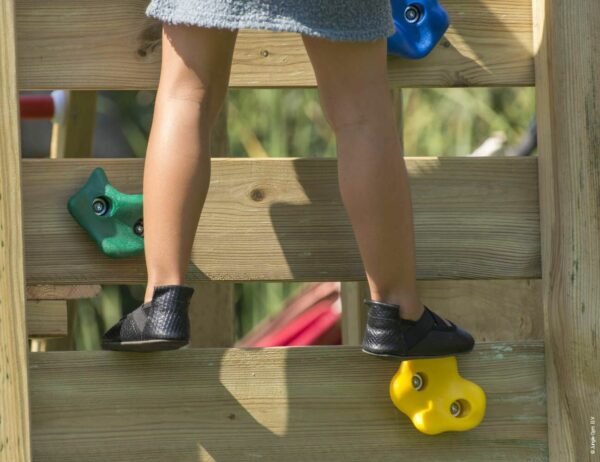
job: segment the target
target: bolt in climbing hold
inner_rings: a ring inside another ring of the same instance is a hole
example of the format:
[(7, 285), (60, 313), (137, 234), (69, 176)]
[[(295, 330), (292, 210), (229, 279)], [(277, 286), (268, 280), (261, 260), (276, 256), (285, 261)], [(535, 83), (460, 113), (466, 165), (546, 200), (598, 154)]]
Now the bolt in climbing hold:
[(124, 194), (110, 185), (103, 169), (99, 167), (93, 170), (85, 184), (68, 201), (67, 207), (71, 215), (88, 234), (104, 254), (110, 257), (117, 258), (131, 256), (143, 253), (144, 246), (142, 213), (143, 209), (143, 194)]
[(449, 16), (438, 0), (391, 0), (392, 11), (395, 33), (387, 38), (387, 48), (388, 54), (410, 59), (419, 59), (428, 55), (442, 38), (450, 24)]
[(390, 382), (390, 396), (395, 406), (410, 418), (414, 426), (421, 432), (432, 435), (448, 431), (462, 431), (469, 430), (479, 425), (485, 414), (486, 402), (486, 396), (480, 386), (459, 376), (456, 357), (449, 356), (424, 359), (411, 359), (402, 361), (398, 370)]
[(417, 5), (412, 4), (412, 5), (407, 6), (404, 12), (404, 16), (406, 21), (411, 24), (416, 22), (420, 19), (421, 15), (421, 13)]

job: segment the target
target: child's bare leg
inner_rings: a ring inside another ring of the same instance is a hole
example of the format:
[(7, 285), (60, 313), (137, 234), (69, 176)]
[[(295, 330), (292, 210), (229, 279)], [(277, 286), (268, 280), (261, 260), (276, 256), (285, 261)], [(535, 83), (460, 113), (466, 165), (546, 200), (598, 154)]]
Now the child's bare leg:
[(415, 252), (411, 199), (406, 168), (396, 128), (394, 111), (386, 71), (386, 40), (366, 42), (333, 41), (307, 36), (302, 36), (316, 74), (322, 106), (337, 139), (338, 170), (341, 196), (350, 219), (364, 265), (372, 300), (400, 304), (400, 317), (417, 320), (425, 310), (417, 294)]
[(222, 29), (212, 29), (164, 23), (162, 33), (162, 54), (161, 75), (157, 93), (153, 119), (145, 161), (143, 183), (145, 256), (148, 274), (144, 303), (151, 301), (154, 285), (183, 284), (199, 219), (209, 187), (210, 167), (209, 136), (227, 91), (232, 57), (237, 31)]

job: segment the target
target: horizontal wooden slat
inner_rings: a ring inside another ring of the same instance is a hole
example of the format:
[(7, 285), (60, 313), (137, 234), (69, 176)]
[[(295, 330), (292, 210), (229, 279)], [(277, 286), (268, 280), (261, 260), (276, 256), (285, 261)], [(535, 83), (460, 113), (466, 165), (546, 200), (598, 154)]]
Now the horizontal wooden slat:
[(68, 330), (67, 325), (67, 312), (66, 301), (57, 300), (27, 301), (26, 305), (28, 337), (54, 337), (65, 336)]
[[(336, 159), (298, 159), (294, 158), (244, 159), (212, 158), (212, 179), (194, 244), (188, 275), (189, 281), (209, 279), (239, 281), (260, 280), (337, 281), (366, 279), (356, 242), (339, 194)], [(537, 182), (537, 158), (503, 158), (443, 157), (439, 158), (407, 158), (414, 207), (417, 251), (417, 275), (418, 279), (461, 278), (540, 278), (539, 221)], [(23, 161), (25, 247), (28, 284), (142, 284), (147, 281), (143, 255), (122, 259), (112, 259), (103, 255), (69, 214), (66, 207), (67, 199), (80, 188), (96, 166), (103, 166), (112, 185), (126, 193), (142, 192), (143, 159), (68, 159), (58, 160), (30, 159)]]
[(418, 281), (417, 286), (423, 302), (443, 316), (453, 320), (473, 334), (478, 341), (505, 341), (542, 340), (544, 336), (541, 284), (541, 279), (499, 280), (448, 280)]
[(97, 296), (101, 290), (101, 285), (62, 285), (44, 284), (42, 285), (30, 285), (26, 286), (26, 298), (29, 300), (63, 300), (87, 298), (91, 298)]
[(468, 432), (442, 434), (434, 438), (419, 433), (405, 416), (393, 406), (388, 393), (389, 382), (399, 363), (366, 355), (356, 347), (318, 347), (253, 349), (192, 349), (151, 354), (111, 352), (59, 352), (31, 354), (32, 440), (34, 461), (67, 462), (119, 460), (131, 462), (174, 461), (336, 461), (351, 462), (403, 460), (420, 461), (547, 461), (544, 355), (542, 342), (478, 344), (472, 353), (459, 357), (460, 374), (483, 387), (488, 399), (486, 416), (480, 426)]
[[(541, 340), (544, 336), (541, 284), (541, 279), (478, 279), (474, 280), (417, 280), (417, 287), (421, 302), (444, 317), (453, 321), (471, 333), (477, 341), (506, 341)], [(350, 285), (343, 288), (350, 292), (342, 295), (344, 345), (360, 345), (362, 341), (368, 308), (362, 301), (364, 297), (370, 297), (367, 283), (361, 283), (357, 287)]]
[[(20, 89), (156, 89), (161, 55), (160, 38), (160, 23), (144, 16), (147, 0), (54, 0), (18, 0), (17, 5), (18, 81)], [(447, 0), (443, 3), (450, 15), (453, 25), (438, 46), (425, 60), (413, 61), (389, 57), (389, 72), (392, 83), (406, 87), (437, 86), (510, 86), (533, 85), (532, 17), (531, 0)], [(315, 86), (315, 76), (299, 35), (266, 31), (242, 30), (238, 36), (230, 84), (235, 87), (280, 87)]]

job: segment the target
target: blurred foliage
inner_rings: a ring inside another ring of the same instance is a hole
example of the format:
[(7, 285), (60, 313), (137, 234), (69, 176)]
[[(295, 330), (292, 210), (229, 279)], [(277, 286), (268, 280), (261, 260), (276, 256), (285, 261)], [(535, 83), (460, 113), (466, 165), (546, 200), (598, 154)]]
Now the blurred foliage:
[[(454, 88), (450, 89), (403, 89), (404, 140), (406, 156), (468, 155), (494, 132), (501, 132), (505, 134), (509, 144), (515, 144), (525, 131), (534, 113), (534, 88)], [(228, 97), (230, 153), (232, 157), (335, 157), (335, 139), (321, 110), (317, 89), (231, 89)], [(130, 143), (132, 154), (137, 157), (144, 157), (152, 119), (155, 91), (128, 92), (103, 92), (99, 100), (98, 111), (106, 111), (115, 106), (119, 108), (120, 126)]]
[(455, 89), (407, 89), (403, 91), (404, 119), (404, 135), (405, 151), (407, 156), (440, 156), (445, 155), (464, 156), (469, 154), (479, 146), (494, 132), (502, 132), (506, 137), (509, 145), (515, 145), (525, 132), (534, 114), (535, 96), (533, 88), (457, 88)]
[[(534, 114), (534, 92), (532, 88), (458, 88), (454, 89), (403, 89), (404, 140), (406, 156), (468, 155), (494, 132), (502, 132), (510, 144), (516, 144), (525, 131)], [(227, 105), (229, 114), (228, 127), (231, 157), (336, 157), (335, 139), (322, 113), (317, 89), (230, 89)], [(102, 294), (95, 299), (82, 300), (75, 326), (77, 349), (98, 349), (101, 334), (124, 313), (131, 311), (142, 302), (144, 290), (143, 286), (105, 286)], [(131, 146), (131, 155), (144, 157), (152, 119), (155, 91), (124, 92), (102, 92), (99, 96), (98, 110), (105, 113), (118, 112), (119, 125)], [(236, 284), (236, 309), (239, 316), (239, 336), (243, 335), (264, 318), (280, 309), (285, 299), (296, 292), (304, 283), (253, 282)]]
[(335, 139), (321, 109), (316, 89), (265, 89), (259, 90), (233, 89), (229, 91), (228, 106), (229, 115), (228, 127), (231, 156), (236, 157), (335, 157)]

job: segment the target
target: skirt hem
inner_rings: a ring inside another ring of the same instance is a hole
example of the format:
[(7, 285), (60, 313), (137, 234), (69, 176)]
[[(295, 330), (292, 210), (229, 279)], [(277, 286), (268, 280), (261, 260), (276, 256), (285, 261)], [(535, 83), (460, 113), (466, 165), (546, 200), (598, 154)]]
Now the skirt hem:
[(234, 30), (241, 29), (254, 29), (269, 30), (277, 32), (291, 32), (338, 41), (373, 41), (386, 38), (396, 32), (393, 24), (386, 30), (377, 29), (345, 30), (310, 27), (294, 21), (287, 21), (283, 19), (271, 20), (247, 20), (238, 17), (208, 16), (201, 14), (190, 15), (189, 13), (183, 14), (170, 13), (166, 14), (164, 10), (155, 11), (149, 8), (145, 11), (146, 16), (173, 25), (184, 25)]

